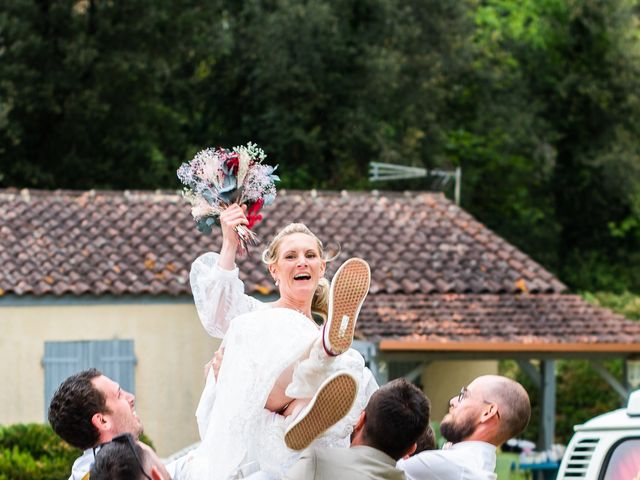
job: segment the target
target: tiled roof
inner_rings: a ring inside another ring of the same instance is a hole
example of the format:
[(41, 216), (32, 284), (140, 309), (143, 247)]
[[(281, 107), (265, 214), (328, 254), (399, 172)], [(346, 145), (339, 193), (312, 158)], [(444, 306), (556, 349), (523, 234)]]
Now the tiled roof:
[(640, 343), (640, 322), (631, 321), (606, 309), (591, 305), (577, 295), (557, 294), (525, 295), (432, 294), (396, 295), (382, 294), (373, 296), (364, 304), (358, 325), (361, 337), (374, 341), (386, 339), (400, 340), (405, 342), (428, 343), (458, 342), (467, 343), (484, 342), (488, 344), (519, 343), (524, 348), (531, 344), (549, 344)]
[[(370, 262), (373, 277), (370, 295), (364, 305), (357, 336), (373, 340), (456, 344), (461, 342), (518, 343), (640, 343), (639, 325), (603, 309), (592, 307), (577, 296), (563, 294), (565, 286), (533, 260), (510, 245), (439, 193), (349, 193), (302, 191), (281, 191), (275, 205), (264, 211), (265, 219), (255, 230), (264, 239), (269, 239), (281, 227), (293, 221), (306, 223), (329, 247), (340, 244), (340, 256), (327, 267), (329, 278), (346, 257), (359, 256)], [(219, 231), (209, 238), (196, 230), (187, 204), (177, 193), (129, 192), (64, 192), (0, 190), (0, 302), (2, 297), (131, 295), (190, 296), (188, 274), (191, 262), (202, 252), (219, 249)], [(238, 263), (248, 293), (271, 294), (275, 287), (259, 257), (264, 244)]]
[[(0, 293), (17, 295), (116, 294), (189, 295), (188, 272), (191, 262), (201, 253), (219, 246), (218, 231), (212, 239), (196, 231), (186, 202), (176, 193), (126, 192), (61, 192), (0, 190)], [(559, 293), (566, 287), (533, 260), (507, 243), (441, 194), (431, 193), (400, 194), (396, 193), (322, 193), (290, 191), (280, 194), (274, 206), (265, 211), (265, 219), (255, 231), (267, 240), (281, 227), (292, 221), (304, 221), (329, 247), (340, 244), (340, 257), (328, 266), (330, 276), (343, 260), (352, 256), (361, 256), (371, 263), (373, 278), (371, 292), (376, 293)], [(241, 275), (250, 293), (272, 294), (274, 286), (259, 258), (261, 247), (257, 247), (249, 257), (240, 261)]]

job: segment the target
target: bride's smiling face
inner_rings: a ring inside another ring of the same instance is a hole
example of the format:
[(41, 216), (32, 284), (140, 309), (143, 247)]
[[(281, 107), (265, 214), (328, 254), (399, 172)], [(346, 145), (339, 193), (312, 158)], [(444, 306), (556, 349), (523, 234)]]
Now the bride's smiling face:
[(306, 233), (293, 233), (283, 237), (278, 246), (276, 262), (270, 265), (269, 269), (273, 277), (278, 283), (281, 297), (303, 300), (312, 298), (320, 279), (324, 275), (326, 264), (325, 260), (321, 257), (316, 239)]

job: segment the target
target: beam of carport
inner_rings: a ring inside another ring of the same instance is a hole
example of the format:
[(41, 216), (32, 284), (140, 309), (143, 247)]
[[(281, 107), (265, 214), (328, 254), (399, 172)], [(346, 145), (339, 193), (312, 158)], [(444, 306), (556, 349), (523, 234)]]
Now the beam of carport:
[[(567, 358), (586, 359), (593, 365), (602, 367), (595, 369), (621, 396), (625, 395), (618, 389), (622, 388), (601, 365), (599, 359), (618, 358), (625, 360), (631, 355), (640, 353), (640, 344), (598, 343), (549, 343), (545, 342), (529, 343), (465, 342), (435, 342), (411, 340), (384, 340), (379, 343), (377, 350), (377, 362), (411, 359), (427, 361), (437, 358), (441, 360), (464, 359), (506, 359), (511, 358), (517, 361), (523, 371), (529, 375), (540, 390), (541, 411), (538, 448), (545, 451), (551, 447), (555, 434), (556, 391), (555, 362), (556, 358)], [(531, 359), (540, 360), (539, 371), (530, 363)]]

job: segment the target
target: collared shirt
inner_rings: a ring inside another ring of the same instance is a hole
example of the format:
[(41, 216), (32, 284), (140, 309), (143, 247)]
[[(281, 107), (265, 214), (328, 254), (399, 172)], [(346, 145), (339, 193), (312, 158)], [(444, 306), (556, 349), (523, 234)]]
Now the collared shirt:
[(309, 448), (302, 453), (300, 460), (291, 467), (284, 476), (284, 480), (333, 480), (337, 479), (346, 480), (405, 480), (405, 475), (395, 465), (395, 460), (383, 452), (368, 446), (359, 445), (346, 448)]
[[(89, 474), (95, 460), (95, 456), (94, 449), (91, 448), (84, 451), (82, 456), (78, 457), (73, 464), (71, 475), (68, 480), (89, 480)], [(167, 470), (173, 480), (179, 480), (183, 466), (187, 457), (186, 455), (166, 465)]]
[(186, 454), (170, 462), (165, 463), (165, 467), (170, 476), (171, 480), (180, 480), (182, 475), (182, 471), (185, 464), (189, 458), (189, 454)]
[(94, 460), (94, 452), (91, 447), (83, 452), (83, 455), (77, 458), (73, 464), (72, 469), (71, 475), (68, 480), (86, 480), (90, 477), (88, 475)]
[(398, 461), (398, 467), (404, 471), (408, 480), (496, 480), (497, 476), (495, 472), (496, 462), (496, 447), (489, 443), (478, 441), (465, 441), (453, 445), (447, 450), (432, 450), (424, 451), (406, 460)]

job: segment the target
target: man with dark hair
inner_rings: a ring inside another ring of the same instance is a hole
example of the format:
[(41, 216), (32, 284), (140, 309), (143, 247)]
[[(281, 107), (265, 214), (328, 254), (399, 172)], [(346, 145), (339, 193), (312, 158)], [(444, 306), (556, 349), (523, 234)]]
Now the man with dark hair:
[(395, 467), (396, 461), (416, 449), (416, 441), (421, 437), (428, 426), (430, 406), (429, 401), (420, 389), (402, 379), (397, 379), (383, 386), (373, 394), (355, 426), (351, 438), (351, 447), (347, 449), (333, 448), (310, 448), (303, 453), (300, 459), (287, 473), (285, 478), (290, 480), (323, 479), (331, 480), (338, 479), (405, 479), (403, 472)]
[(54, 394), (49, 409), (49, 421), (54, 431), (65, 441), (75, 447), (84, 450), (84, 454), (74, 462), (69, 480), (81, 480), (85, 478), (94, 460), (94, 448), (101, 444), (111, 441), (113, 437), (125, 433), (131, 433), (137, 440), (143, 429), (142, 424), (135, 411), (135, 399), (134, 395), (121, 389), (118, 384), (95, 369), (89, 369), (73, 375), (63, 381)]
[[(421, 437), (417, 440), (417, 446), (416, 450), (413, 455), (415, 455), (423, 451), (432, 450), (437, 449), (437, 443), (435, 435), (433, 428), (429, 425)], [(403, 458), (409, 458), (408, 456)]]
[(442, 435), (452, 444), (448, 449), (424, 451), (408, 459), (398, 462), (398, 467), (405, 471), (407, 478), (411, 480), (432, 479), (446, 480), (450, 479), (487, 480), (496, 480), (496, 447), (521, 433), (526, 427), (530, 419), (531, 409), (528, 394), (520, 384), (508, 378), (494, 375), (486, 375), (475, 379), (449, 402), (449, 412), (441, 422), (440, 429)]
[(91, 480), (171, 480), (170, 476), (162, 462), (151, 448), (143, 443), (135, 440), (131, 434), (124, 434), (113, 438), (111, 442), (104, 444), (96, 455), (95, 462), (91, 469), (90, 476)]

